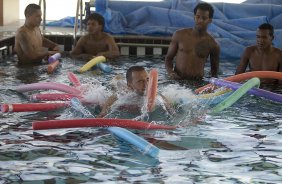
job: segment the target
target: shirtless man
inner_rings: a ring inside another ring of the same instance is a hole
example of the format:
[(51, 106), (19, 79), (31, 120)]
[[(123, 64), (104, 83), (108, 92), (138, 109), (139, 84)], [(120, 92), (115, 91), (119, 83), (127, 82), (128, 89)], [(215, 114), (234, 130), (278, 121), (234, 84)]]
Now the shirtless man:
[[(217, 77), (218, 68), (219, 62), (219, 56), (220, 50), (219, 46), (215, 40), (211, 35), (207, 33), (208, 24), (212, 22), (213, 13), (214, 11), (211, 5), (207, 3), (199, 3), (194, 9), (194, 16), (195, 24), (194, 28), (182, 29), (178, 30), (173, 34), (171, 42), (165, 59), (165, 63), (166, 69), (168, 73), (169, 78), (174, 79), (202, 79), (204, 76), (204, 67), (208, 57), (210, 57), (211, 67), (211, 77)], [(173, 60), (176, 55), (176, 60), (174, 68), (173, 66)]]
[(103, 32), (104, 26), (104, 19), (101, 15), (97, 13), (92, 13), (87, 19), (87, 28), (88, 34), (84, 36), (83, 36), (78, 40), (77, 44), (73, 50), (71, 51), (71, 55), (76, 58), (78, 59), (89, 60), (97, 56), (104, 56), (108, 59), (113, 59), (119, 56), (120, 54), (119, 49), (113, 37), (107, 33)]
[(256, 33), (256, 38), (257, 44), (252, 46), (247, 47), (241, 57), (240, 63), (237, 68), (236, 71), (235, 75), (236, 74), (244, 73), (247, 67), (248, 65), (250, 70), (251, 71), (273, 71), (282, 72), (282, 52), (281, 50), (277, 48), (272, 46), (272, 41), (274, 38), (274, 32), (273, 27), (271, 24), (265, 23), (259, 26)]
[[(47, 57), (56, 53), (60, 51), (58, 44), (55, 43), (43, 37), (43, 35), (42, 35), (39, 27), (42, 20), (41, 15), (42, 17), (42, 14), (40, 6), (36, 4), (29, 4), (26, 8), (24, 13), (26, 18), (25, 23), (23, 26), (18, 29), (15, 38), (15, 46), (14, 51), (15, 51), (17, 55), (19, 60), (19, 64), (30, 63), (39, 63), (41, 62), (43, 58)], [(48, 51), (48, 49), (52, 50), (53, 51)]]
[[(134, 111), (134, 110), (138, 111), (139, 106), (142, 105), (139, 100), (144, 100), (149, 79), (149, 76), (147, 72), (144, 67), (140, 66), (132, 66), (127, 70), (126, 75), (127, 87), (123, 88), (123, 92), (130, 94), (132, 94), (126, 97), (129, 98), (130, 102), (128, 103), (132, 103), (136, 105), (129, 105), (129, 108)], [(98, 117), (104, 117), (108, 112), (111, 108), (112, 105), (118, 100), (120, 100), (116, 94), (110, 96), (102, 107), (102, 109)], [(173, 110), (171, 106), (165, 97), (161, 94), (159, 94), (164, 101), (164, 104), (167, 110), (171, 113), (173, 113)], [(124, 98), (127, 95), (123, 95)], [(120, 85), (119, 88), (121, 87)], [(129, 93), (132, 92), (134, 93)]]
[[(127, 70), (126, 74), (127, 88), (123, 90), (128, 91), (130, 91), (135, 92), (137, 96), (141, 96), (140, 97), (145, 95), (145, 91), (147, 87), (149, 79), (149, 76), (146, 70), (141, 66), (132, 66)], [(118, 100), (118, 96), (117, 95), (113, 95), (109, 97), (109, 98), (103, 106), (101, 112), (98, 117), (104, 117), (108, 112), (111, 108), (112, 105)]]

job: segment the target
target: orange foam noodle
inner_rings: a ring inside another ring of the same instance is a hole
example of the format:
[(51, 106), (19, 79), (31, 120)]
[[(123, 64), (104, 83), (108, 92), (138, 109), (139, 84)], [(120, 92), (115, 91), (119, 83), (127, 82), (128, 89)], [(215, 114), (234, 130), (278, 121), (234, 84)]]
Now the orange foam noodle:
[(147, 108), (149, 112), (153, 111), (155, 106), (155, 102), (157, 94), (158, 82), (158, 73), (157, 69), (152, 69), (150, 72), (149, 76), (149, 80), (147, 88)]
[[(256, 77), (266, 79), (273, 79), (282, 80), (282, 74), (281, 72), (269, 71), (254, 71), (250, 72), (242, 73), (240, 74), (231, 76), (224, 79), (225, 80), (235, 82), (241, 82), (245, 80), (252, 79), (250, 78)], [(213, 86), (212, 84), (208, 84), (206, 85), (201, 87), (195, 90), (195, 93), (198, 94), (204, 91), (204, 90)]]
[(57, 60), (49, 64), (48, 65), (47, 72), (50, 73), (54, 73), (52, 72), (56, 69), (60, 62), (58, 61), (60, 60)]

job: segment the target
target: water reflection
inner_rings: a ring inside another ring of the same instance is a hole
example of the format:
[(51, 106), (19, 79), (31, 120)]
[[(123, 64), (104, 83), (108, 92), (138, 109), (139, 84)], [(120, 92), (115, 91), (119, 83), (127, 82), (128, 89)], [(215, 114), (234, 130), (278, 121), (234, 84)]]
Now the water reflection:
[[(152, 120), (158, 119), (157, 123), (176, 124), (181, 126), (173, 131), (153, 131), (145, 130), (132, 132), (137, 134), (161, 149), (159, 158), (155, 159), (147, 156), (127, 144), (118, 140), (103, 129), (90, 128), (46, 130), (42, 131), (33, 131), (31, 123), (35, 120), (58, 119), (74, 118), (70, 108), (62, 109), (53, 112), (19, 113), (0, 113), (0, 183), (17, 183), (21, 182), (30, 183), (81, 183), (85, 182), (94, 183), (100, 182), (109, 183), (244, 183), (279, 183), (281, 179), (282, 160), (280, 155), (281, 151), (282, 108), (280, 104), (257, 97), (246, 95), (236, 103), (219, 114), (208, 114), (209, 105), (205, 103), (199, 103), (195, 102), (184, 105), (175, 103), (176, 113), (172, 116), (166, 116), (165, 111), (161, 108), (149, 115)], [(45, 81), (59, 82), (69, 84), (67, 72), (72, 71), (83, 63), (67, 59), (62, 61), (62, 66), (58, 72), (48, 76), (45, 69), (46, 65), (41, 65), (30, 67), (20, 67), (12, 62), (7, 65), (1, 65), (3, 73), (1, 77), (0, 99), (1, 103), (28, 103), (30, 93), (23, 94), (12, 91), (17, 85)], [(192, 86), (167, 80), (166, 73), (164, 67), (163, 58), (122, 58), (118, 61), (109, 63), (115, 72), (107, 75), (90, 73), (77, 74), (82, 82), (89, 84), (97, 80), (106, 86), (116, 74), (123, 74), (128, 67), (134, 64), (144, 65), (148, 70), (154, 67), (159, 69), (160, 78), (159, 91), (168, 96), (173, 96), (172, 100), (184, 97), (192, 101), (195, 97)], [(221, 78), (231, 74), (237, 63), (228, 62), (226, 66), (223, 61)], [(92, 113), (98, 113), (96, 107), (87, 106)], [(141, 112), (133, 116), (138, 116)]]

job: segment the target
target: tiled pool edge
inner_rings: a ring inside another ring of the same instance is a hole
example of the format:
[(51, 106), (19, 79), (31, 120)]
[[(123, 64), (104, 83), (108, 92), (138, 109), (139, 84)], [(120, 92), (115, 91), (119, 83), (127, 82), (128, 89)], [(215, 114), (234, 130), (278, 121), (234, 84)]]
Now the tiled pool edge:
[[(120, 49), (121, 55), (126, 56), (146, 56), (165, 55), (168, 49), (170, 41), (170, 37), (145, 36), (143, 35), (114, 35), (115, 40)], [(0, 59), (7, 55), (11, 55), (14, 46), (15, 36), (14, 38), (15, 31), (7, 32), (0, 32)], [(69, 51), (72, 49), (73, 41), (73, 35), (69, 34), (65, 34), (60, 32), (54, 32), (58, 34), (45, 34), (45, 37), (59, 44), (64, 51)], [(78, 35), (77, 39), (80, 37)]]

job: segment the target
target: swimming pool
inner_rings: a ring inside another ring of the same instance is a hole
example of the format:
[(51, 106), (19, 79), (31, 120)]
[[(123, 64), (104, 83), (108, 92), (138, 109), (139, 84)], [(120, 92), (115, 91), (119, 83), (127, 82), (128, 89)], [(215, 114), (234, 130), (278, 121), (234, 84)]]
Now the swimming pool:
[[(33, 131), (31, 124), (34, 120), (57, 119), (69, 119), (75, 116), (69, 108), (50, 112), (29, 112), (1, 114), (0, 141), (0, 183), (35, 182), (40, 183), (45, 182), (56, 183), (82, 183), (86, 182), (99, 183), (231, 183), (280, 183), (282, 176), (282, 159), (281, 155), (282, 147), (282, 108), (280, 104), (252, 96), (246, 95), (231, 107), (226, 109), (220, 114), (206, 114), (206, 107), (196, 104), (183, 109), (181, 114), (168, 118), (156, 113), (152, 115), (151, 120), (160, 118), (162, 123), (173, 124), (179, 124), (183, 127), (172, 131), (132, 131), (162, 149), (158, 159), (148, 157), (125, 143), (116, 139), (103, 129), (91, 128), (64, 129)], [(62, 60), (62, 65), (56, 72), (50, 75), (46, 71), (46, 65), (20, 68), (8, 58), (6, 63), (1, 63), (0, 98), (0, 103), (27, 103), (29, 99), (28, 95), (35, 92), (25, 93), (19, 93), (13, 90), (17, 85), (33, 83), (41, 81), (49, 81), (70, 84), (66, 74), (84, 63), (66, 58)], [(114, 72), (110, 74), (94, 73), (97, 71), (91, 71), (81, 74), (76, 74), (82, 83), (91, 83), (96, 79), (104, 85), (108, 84), (112, 77), (118, 74), (124, 75), (126, 69), (133, 64), (144, 65), (148, 70), (152, 68), (159, 68), (159, 87), (162, 91), (172, 84), (174, 91), (190, 88), (194, 89), (193, 85), (182, 83), (178, 85), (173, 81), (167, 80), (162, 56), (153, 58), (145, 57), (121, 57), (118, 61), (110, 63)], [(220, 77), (226, 77), (233, 74), (238, 61), (221, 61)], [(190, 121), (198, 117), (200, 123), (195, 124)], [(280, 88), (275, 91), (282, 93)], [(95, 109), (90, 109), (94, 113)]]

